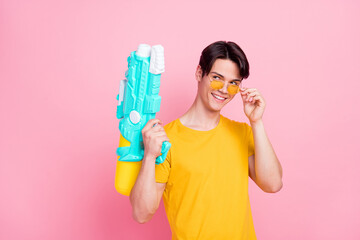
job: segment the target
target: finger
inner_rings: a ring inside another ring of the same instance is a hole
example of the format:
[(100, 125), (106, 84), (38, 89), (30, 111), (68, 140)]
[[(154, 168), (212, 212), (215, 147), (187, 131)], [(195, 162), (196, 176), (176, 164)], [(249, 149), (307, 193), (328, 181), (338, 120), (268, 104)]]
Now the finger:
[(259, 94), (258, 92), (251, 92), (253, 93), (249, 93), (247, 96), (247, 100), (246, 98), (247, 101), (251, 99)]
[(240, 88), (240, 94), (243, 95), (247, 89), (248, 88)]
[(245, 94), (243, 90), (241, 93), (240, 91), (240, 95), (243, 101), (245, 101), (247, 94), (246, 92)]
[(242, 96), (246, 97), (250, 94), (254, 93), (259, 94), (259, 92), (257, 91), (253, 91), (251, 92), (241, 93)]
[(246, 90), (248, 88), (242, 87), (240, 87), (240, 92), (242, 92)]
[(158, 125), (155, 125), (150, 129), (148, 131), (156, 132), (160, 131), (164, 131), (164, 129), (160, 124), (156, 124)]
[(161, 137), (160, 140), (162, 143), (166, 141), (170, 142), (169, 138), (165, 135), (166, 136)]
[(165, 131), (159, 131), (153, 132), (155, 131), (150, 132), (149, 130), (149, 135), (154, 138), (157, 137), (167, 136)]
[(255, 103), (256, 103), (256, 102), (260, 104), (260, 103), (264, 103), (264, 101), (262, 97), (260, 96), (257, 96), (253, 97), (253, 98), (252, 102)]
[(166, 134), (158, 133), (154, 133), (153, 135), (152, 133), (151, 140), (151, 141), (155, 141), (161, 143), (163, 143), (165, 141), (169, 141), (169, 139)]
[(248, 95), (249, 97), (253, 97), (257, 95), (259, 95), (259, 94), (256, 90), (256, 92), (249, 93)]
[(245, 95), (241, 95), (241, 97), (243, 101), (243, 103), (246, 103), (248, 101), (247, 96), (247, 94), (243, 94)]
[(242, 96), (244, 94), (251, 93), (255, 91), (257, 91), (257, 89), (255, 88), (249, 88), (241, 92)]
[(258, 100), (263, 103), (265, 103), (265, 102), (264, 98), (260, 95), (257, 96), (253, 98), (257, 98), (255, 99)]
[(147, 135), (146, 136), (152, 137), (153, 135), (157, 133), (161, 133), (165, 134), (165, 130), (161, 127), (163, 126), (157, 125), (154, 127), (153, 127), (145, 132), (143, 133)]
[(151, 119), (151, 121), (150, 119), (144, 127), (142, 131), (145, 132), (152, 128), (154, 124), (158, 124), (161, 123), (161, 120), (157, 119)]
[[(244, 93), (246, 94), (242, 94), (241, 97), (245, 103), (246, 102), (250, 99), (251, 96), (250, 95), (249, 97), (250, 93)], [(256, 95), (256, 93), (252, 93), (250, 94)]]

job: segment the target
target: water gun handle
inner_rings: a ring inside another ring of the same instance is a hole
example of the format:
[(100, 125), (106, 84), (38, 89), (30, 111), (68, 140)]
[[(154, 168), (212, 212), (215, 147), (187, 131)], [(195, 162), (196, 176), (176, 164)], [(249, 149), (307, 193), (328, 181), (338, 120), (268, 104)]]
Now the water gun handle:
[(157, 157), (155, 162), (157, 165), (163, 163), (165, 160), (169, 150), (171, 146), (171, 143), (167, 141), (164, 141), (162, 144), (161, 155), (160, 155)]

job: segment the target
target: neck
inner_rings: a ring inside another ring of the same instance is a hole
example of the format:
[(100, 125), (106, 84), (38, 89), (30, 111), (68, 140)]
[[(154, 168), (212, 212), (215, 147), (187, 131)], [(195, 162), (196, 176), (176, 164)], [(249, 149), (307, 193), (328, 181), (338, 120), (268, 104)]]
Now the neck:
[(211, 111), (207, 108), (206, 107), (203, 102), (200, 98), (198, 94), (192, 105), (185, 114), (181, 117), (180, 118), (181, 122), (186, 126), (191, 128), (195, 128), (199, 130), (209, 130), (214, 128), (218, 125), (220, 118), (220, 111)]

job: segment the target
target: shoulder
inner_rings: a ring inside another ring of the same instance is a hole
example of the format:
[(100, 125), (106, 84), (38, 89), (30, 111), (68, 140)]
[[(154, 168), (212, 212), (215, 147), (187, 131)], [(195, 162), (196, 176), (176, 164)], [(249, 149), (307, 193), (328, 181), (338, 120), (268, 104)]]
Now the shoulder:
[(252, 130), (251, 126), (247, 123), (245, 122), (241, 122), (234, 120), (229, 119), (223, 116), (222, 115), (224, 129), (228, 130), (224, 132), (226, 132), (232, 135), (235, 135), (243, 139), (245, 138), (245, 139), (252, 135)]
[(164, 129), (166, 133), (168, 136), (168, 137), (170, 136), (177, 135), (182, 132), (181, 131), (179, 125), (179, 120), (177, 119), (174, 120), (168, 123), (164, 126)]
[(238, 131), (248, 131), (249, 128), (252, 128), (245, 122), (241, 122), (234, 120), (232, 120), (226, 117), (222, 116), (223, 125), (228, 128), (234, 129)]
[(169, 131), (173, 129), (177, 124), (177, 120), (179, 119), (176, 119), (168, 123), (164, 126), (165, 131)]

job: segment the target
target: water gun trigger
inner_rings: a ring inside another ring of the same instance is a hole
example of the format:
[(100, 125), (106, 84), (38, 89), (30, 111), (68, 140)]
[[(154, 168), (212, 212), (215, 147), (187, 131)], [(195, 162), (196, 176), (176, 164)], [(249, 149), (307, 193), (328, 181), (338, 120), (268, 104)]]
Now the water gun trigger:
[(167, 141), (164, 141), (162, 145), (161, 154), (161, 155), (157, 157), (155, 162), (156, 164), (157, 165), (158, 165), (164, 162), (168, 153), (168, 151), (169, 151), (171, 147), (171, 143)]

